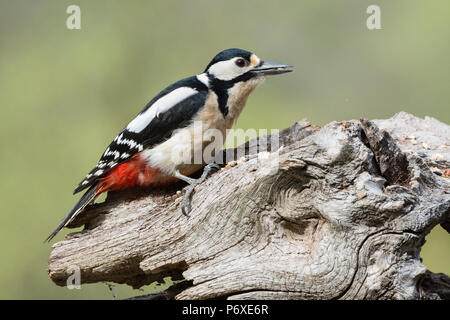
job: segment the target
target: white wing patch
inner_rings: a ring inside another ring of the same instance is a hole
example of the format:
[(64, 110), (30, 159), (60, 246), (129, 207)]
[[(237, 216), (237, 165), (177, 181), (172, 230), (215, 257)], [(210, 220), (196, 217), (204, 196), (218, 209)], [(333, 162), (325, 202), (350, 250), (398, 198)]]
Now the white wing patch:
[(148, 109), (144, 112), (140, 114), (135, 118), (128, 124), (127, 129), (132, 132), (138, 133), (145, 129), (149, 123), (153, 120), (155, 116), (158, 117), (160, 113), (166, 112), (169, 109), (185, 99), (197, 93), (198, 91), (192, 88), (188, 87), (181, 87), (176, 89), (162, 97), (158, 100)]

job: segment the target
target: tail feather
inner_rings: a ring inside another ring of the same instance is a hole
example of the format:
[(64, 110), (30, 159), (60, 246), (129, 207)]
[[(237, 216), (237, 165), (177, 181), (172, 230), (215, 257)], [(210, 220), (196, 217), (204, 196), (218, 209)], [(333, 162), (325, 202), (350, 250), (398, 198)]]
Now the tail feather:
[(51, 240), (59, 231), (70, 223), (86, 206), (95, 200), (95, 198), (101, 193), (97, 192), (99, 188), (97, 183), (88, 189), (79, 200), (66, 216), (56, 228), (43, 242), (50, 242)]

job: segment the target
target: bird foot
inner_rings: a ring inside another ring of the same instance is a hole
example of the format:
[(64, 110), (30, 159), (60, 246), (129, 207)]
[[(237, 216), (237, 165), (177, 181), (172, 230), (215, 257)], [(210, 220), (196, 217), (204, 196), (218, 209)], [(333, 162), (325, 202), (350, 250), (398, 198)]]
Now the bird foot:
[(182, 203), (181, 208), (182, 213), (186, 216), (190, 216), (188, 214), (191, 210), (191, 204), (190, 206), (191, 197), (192, 193), (193, 193), (196, 186), (204, 182), (209, 175), (214, 171), (218, 171), (221, 167), (217, 164), (215, 163), (211, 163), (204, 167), (204, 169), (201, 177), (197, 179), (193, 179), (191, 180), (193, 181), (189, 182), (189, 185), (182, 189), (186, 192), (185, 193)]

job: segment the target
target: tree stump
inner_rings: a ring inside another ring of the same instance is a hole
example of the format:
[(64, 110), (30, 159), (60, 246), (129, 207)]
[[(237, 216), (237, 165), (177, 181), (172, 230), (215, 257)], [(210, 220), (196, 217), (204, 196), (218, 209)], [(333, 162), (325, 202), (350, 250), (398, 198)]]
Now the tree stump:
[(330, 123), (321, 129), (303, 120), (273, 136), (281, 147), (276, 149), (270, 144), (268, 150), (257, 153), (262, 137), (250, 141), (234, 150), (225, 150), (217, 159), (223, 159), (226, 155), (244, 153), (251, 156), (231, 163), (215, 173), (197, 188), (192, 198), (192, 209), (189, 218), (181, 214), (180, 205), (183, 196), (174, 189), (138, 190), (110, 194), (105, 202), (89, 206), (69, 227), (85, 226), (83, 231), (70, 234), (65, 239), (53, 245), (47, 272), (56, 285), (64, 286), (72, 268), (79, 267), (82, 283), (108, 282), (125, 283), (137, 288), (167, 276), (188, 280), (164, 293), (149, 295), (151, 299), (164, 297), (183, 299), (450, 299), (450, 278), (443, 274), (434, 274), (426, 270), (419, 256), (426, 235), (438, 224), (450, 231), (450, 180), (446, 169), (450, 169), (450, 127), (432, 118), (420, 119), (402, 112), (387, 120), (357, 120)]

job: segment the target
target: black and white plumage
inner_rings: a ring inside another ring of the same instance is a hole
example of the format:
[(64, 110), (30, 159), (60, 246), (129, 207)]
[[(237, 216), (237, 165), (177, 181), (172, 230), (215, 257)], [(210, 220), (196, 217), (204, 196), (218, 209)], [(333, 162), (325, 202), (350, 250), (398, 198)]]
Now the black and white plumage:
[(202, 81), (198, 80), (198, 76), (194, 76), (179, 81), (169, 86), (156, 95), (144, 108), (116, 137), (110, 144), (103, 154), (98, 163), (79, 184), (75, 190), (74, 194), (84, 190), (103, 177), (112, 169), (119, 164), (124, 162), (135, 154), (160, 143), (170, 137), (174, 130), (188, 126), (199, 109), (204, 106), (208, 92), (208, 88)]
[[(202, 158), (200, 162), (194, 162), (192, 157), (187, 158), (176, 154), (189, 154), (198, 149), (202, 150), (213, 145), (214, 150), (221, 148), (227, 131), (237, 119), (245, 105), (249, 94), (269, 75), (292, 71), (290, 65), (264, 62), (251, 52), (240, 49), (228, 49), (217, 54), (207, 66), (203, 73), (176, 82), (158, 93), (144, 108), (116, 137), (107, 148), (96, 165), (75, 189), (74, 194), (89, 188), (63, 220), (47, 239), (52, 238), (90, 203), (94, 201), (97, 196), (106, 191), (123, 189), (138, 185), (147, 186), (180, 179), (190, 184), (182, 206), (183, 213), (190, 211), (188, 198), (196, 184), (203, 180), (211, 168), (210, 166), (201, 179), (197, 180), (187, 177), (208, 163), (208, 159)], [(204, 133), (213, 128), (223, 135), (223, 139), (216, 139), (205, 142)], [(201, 131), (197, 130), (196, 123), (201, 123)]]

